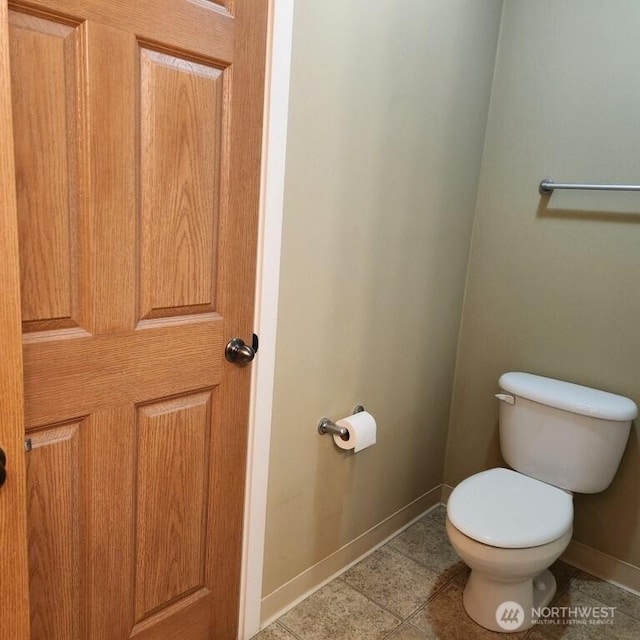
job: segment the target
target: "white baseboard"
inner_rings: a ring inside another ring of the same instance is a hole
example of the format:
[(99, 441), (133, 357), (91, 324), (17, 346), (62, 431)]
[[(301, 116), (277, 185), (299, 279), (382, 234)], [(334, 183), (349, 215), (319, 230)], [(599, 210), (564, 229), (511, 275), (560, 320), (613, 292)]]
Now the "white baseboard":
[(565, 562), (624, 589), (640, 595), (640, 568), (576, 541), (572, 540), (561, 558)]
[[(583, 570), (595, 576), (633, 593), (640, 596), (640, 568), (595, 549), (573, 539), (560, 559), (566, 563)], [(450, 485), (442, 484), (442, 503), (446, 504), (453, 489)]]
[(442, 485), (439, 485), (412, 502), (297, 576), (275, 590), (262, 599), (261, 614), (261, 628), (265, 627), (301, 601), (369, 554), (387, 542), (393, 537), (422, 517), (429, 511), (441, 503)]

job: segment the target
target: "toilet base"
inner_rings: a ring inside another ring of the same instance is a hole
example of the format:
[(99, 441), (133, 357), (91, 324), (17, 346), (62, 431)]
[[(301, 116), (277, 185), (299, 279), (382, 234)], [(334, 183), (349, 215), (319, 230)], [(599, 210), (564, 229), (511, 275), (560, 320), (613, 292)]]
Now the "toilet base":
[(472, 570), (464, 590), (463, 603), (467, 614), (478, 624), (492, 631), (499, 632), (518, 632), (528, 629), (535, 623), (534, 610), (547, 606), (556, 592), (556, 580), (548, 568), (534, 577), (516, 582), (506, 582), (493, 580), (484, 574)]

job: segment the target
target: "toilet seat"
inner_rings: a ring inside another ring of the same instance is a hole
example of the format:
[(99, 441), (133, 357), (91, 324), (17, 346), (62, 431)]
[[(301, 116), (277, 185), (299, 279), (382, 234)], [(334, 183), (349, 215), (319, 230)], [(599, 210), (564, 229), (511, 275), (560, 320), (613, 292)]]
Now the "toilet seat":
[(483, 544), (496, 547), (514, 549), (540, 546), (556, 540), (566, 534), (572, 528), (573, 514), (572, 496), (562, 490), (509, 469), (496, 468), (473, 475), (461, 482), (453, 491), (448, 501), (447, 514), (452, 525), (467, 536)]

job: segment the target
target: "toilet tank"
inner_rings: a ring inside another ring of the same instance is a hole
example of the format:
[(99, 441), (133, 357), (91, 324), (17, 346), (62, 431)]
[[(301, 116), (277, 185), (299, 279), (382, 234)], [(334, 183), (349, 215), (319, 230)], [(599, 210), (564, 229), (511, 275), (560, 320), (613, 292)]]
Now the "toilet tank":
[(566, 382), (522, 372), (510, 372), (502, 375), (498, 381), (502, 392), (496, 396), (500, 399), (499, 427), (501, 448), (504, 459), (512, 468), (526, 475), (567, 490), (583, 493), (598, 493), (609, 486), (617, 470), (629, 436), (631, 421), (638, 416), (638, 408), (633, 401), (625, 397)]

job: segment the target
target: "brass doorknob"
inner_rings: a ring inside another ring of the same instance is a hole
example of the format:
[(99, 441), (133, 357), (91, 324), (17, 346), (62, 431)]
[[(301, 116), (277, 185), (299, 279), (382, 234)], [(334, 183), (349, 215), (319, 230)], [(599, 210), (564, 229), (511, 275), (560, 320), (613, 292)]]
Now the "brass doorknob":
[(228, 342), (225, 349), (225, 357), (229, 362), (240, 365), (245, 365), (249, 363), (254, 359), (256, 351), (252, 346), (246, 344), (241, 338), (235, 337)]

